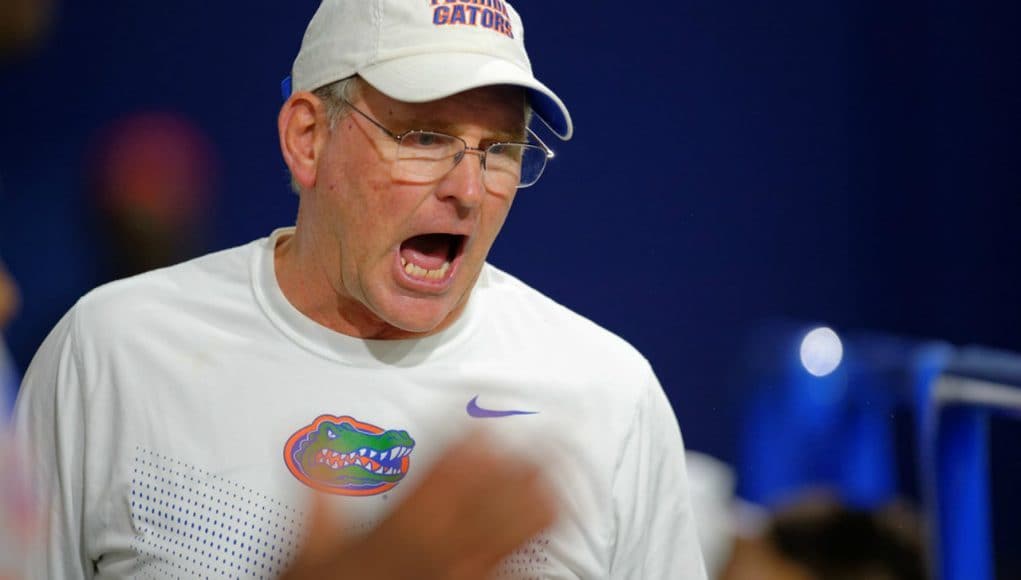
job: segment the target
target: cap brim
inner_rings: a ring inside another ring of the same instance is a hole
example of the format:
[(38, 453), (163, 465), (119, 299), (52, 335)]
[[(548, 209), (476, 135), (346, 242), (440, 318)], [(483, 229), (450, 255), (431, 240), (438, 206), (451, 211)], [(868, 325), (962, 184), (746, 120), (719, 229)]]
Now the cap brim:
[(569, 140), (573, 134), (573, 125), (569, 112), (559, 97), (527, 71), (505, 60), (484, 54), (447, 52), (423, 54), (392, 59), (363, 68), (357, 73), (377, 90), (396, 100), (415, 103), (437, 100), (471, 89), (501, 84), (521, 86), (526, 89), (531, 106), (536, 115), (562, 140)]

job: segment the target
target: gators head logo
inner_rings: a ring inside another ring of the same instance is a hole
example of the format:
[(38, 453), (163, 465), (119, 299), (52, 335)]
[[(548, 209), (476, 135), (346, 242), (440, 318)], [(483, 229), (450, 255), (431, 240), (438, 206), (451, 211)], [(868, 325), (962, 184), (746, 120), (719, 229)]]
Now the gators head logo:
[(406, 431), (386, 430), (347, 416), (322, 415), (295, 433), (288, 439), (284, 451), (285, 461), (292, 474), (301, 482), (320, 491), (347, 496), (362, 496), (380, 494), (393, 488), (409, 471), (409, 456), (416, 444)]

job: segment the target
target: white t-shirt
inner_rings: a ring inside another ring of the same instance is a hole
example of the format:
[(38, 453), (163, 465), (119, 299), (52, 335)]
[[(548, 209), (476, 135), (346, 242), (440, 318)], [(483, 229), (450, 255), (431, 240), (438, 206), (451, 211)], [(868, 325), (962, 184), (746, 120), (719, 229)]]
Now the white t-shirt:
[(561, 494), (563, 505), (559, 522), (508, 558), (497, 578), (705, 578), (691, 513), (680, 432), (670, 406), (647, 361), (622, 340), (487, 264), (460, 319), (444, 331), (422, 339), (391, 341), (362, 340), (336, 333), (306, 318), (285, 299), (274, 276), (273, 248), (286, 229), (247, 245), (101, 287), (82, 298), (49, 335), (27, 371), (14, 419), (48, 506), (48, 540), (31, 563), (30, 578), (172, 578), (213, 577), (274, 578), (287, 564), (298, 546), (310, 486), (331, 492), (351, 527), (369, 530), (416, 484), (416, 480), (455, 437), (480, 424), (507, 445), (541, 460)]

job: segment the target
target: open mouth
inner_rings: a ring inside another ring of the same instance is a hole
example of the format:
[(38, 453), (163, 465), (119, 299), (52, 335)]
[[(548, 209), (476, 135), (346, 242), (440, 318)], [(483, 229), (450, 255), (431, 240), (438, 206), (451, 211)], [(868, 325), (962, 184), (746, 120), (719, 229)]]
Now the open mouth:
[(447, 279), (451, 274), (458, 259), (461, 255), (465, 244), (466, 236), (454, 234), (440, 233), (433, 233), (414, 236), (404, 241), (400, 247), (401, 267), (408, 276), (416, 280), (438, 282)]

